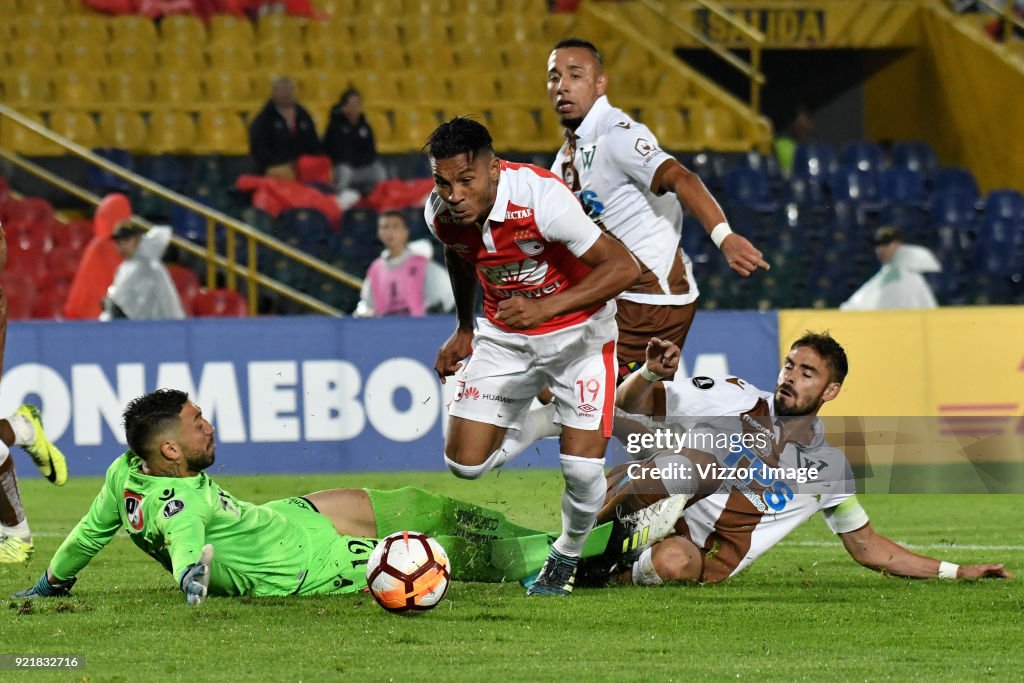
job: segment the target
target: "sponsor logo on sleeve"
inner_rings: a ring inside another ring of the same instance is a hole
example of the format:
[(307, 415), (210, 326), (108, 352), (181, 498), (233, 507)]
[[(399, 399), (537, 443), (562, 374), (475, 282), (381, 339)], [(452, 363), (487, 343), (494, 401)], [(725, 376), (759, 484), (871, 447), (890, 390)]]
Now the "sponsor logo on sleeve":
[(164, 517), (169, 519), (183, 510), (185, 506), (184, 502), (178, 499), (172, 499), (165, 504), (162, 513)]

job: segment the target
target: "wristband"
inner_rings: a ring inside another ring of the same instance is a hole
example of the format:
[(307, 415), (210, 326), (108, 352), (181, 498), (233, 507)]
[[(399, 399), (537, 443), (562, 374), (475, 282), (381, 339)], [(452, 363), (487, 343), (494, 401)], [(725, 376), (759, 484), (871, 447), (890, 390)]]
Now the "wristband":
[(721, 244), (728, 235), (732, 234), (732, 231), (730, 227), (725, 221), (715, 226), (709, 235), (717, 248), (721, 248)]
[(640, 376), (645, 380), (649, 382), (655, 382), (663, 380), (663, 376), (657, 374), (650, 370), (650, 369), (646, 363), (640, 367), (639, 372)]
[(937, 575), (939, 578), (946, 579), (956, 579), (959, 567), (959, 565), (944, 561), (940, 561)]

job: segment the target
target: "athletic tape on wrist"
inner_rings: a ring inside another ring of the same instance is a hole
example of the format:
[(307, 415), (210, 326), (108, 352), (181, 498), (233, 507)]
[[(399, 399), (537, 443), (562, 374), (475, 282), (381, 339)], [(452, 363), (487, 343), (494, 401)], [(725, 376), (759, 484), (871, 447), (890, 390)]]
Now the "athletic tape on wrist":
[(720, 248), (721, 244), (728, 235), (732, 234), (732, 231), (728, 223), (722, 222), (715, 226), (715, 228), (711, 231), (710, 236), (716, 247)]
[(639, 369), (640, 376), (645, 380), (649, 382), (655, 382), (663, 380), (663, 376), (657, 374), (650, 370), (650, 369), (646, 363)]
[(938, 570), (938, 577), (944, 579), (956, 579), (959, 567), (959, 565), (941, 560)]

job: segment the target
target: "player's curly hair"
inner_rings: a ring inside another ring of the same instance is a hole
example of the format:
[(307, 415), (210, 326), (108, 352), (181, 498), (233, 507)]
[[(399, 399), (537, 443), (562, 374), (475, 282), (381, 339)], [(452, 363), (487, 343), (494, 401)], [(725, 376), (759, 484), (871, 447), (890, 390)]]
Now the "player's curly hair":
[(577, 37), (571, 37), (560, 40), (554, 47), (553, 50), (568, 48), (581, 48), (590, 51), (593, 55), (598, 65), (603, 68), (603, 58), (597, 47), (591, 42), (585, 39)]
[(484, 125), (468, 117), (462, 116), (457, 116), (443, 123), (435, 129), (428, 139), (424, 151), (433, 159), (450, 159), (461, 154), (467, 154), (470, 160), (474, 159), (479, 153), (486, 151), (494, 153), (492, 136)]
[(151, 449), (154, 438), (170, 427), (175, 426), (179, 423), (181, 409), (189, 399), (188, 393), (173, 389), (160, 389), (130, 401), (123, 413), (123, 423), (129, 448), (142, 459), (147, 460), (152, 454)]
[(842, 384), (848, 372), (848, 360), (844, 348), (826, 331), (818, 333), (809, 330), (791, 345), (790, 350), (800, 347), (808, 347), (812, 349), (823, 359), (831, 374), (830, 379), (834, 382)]

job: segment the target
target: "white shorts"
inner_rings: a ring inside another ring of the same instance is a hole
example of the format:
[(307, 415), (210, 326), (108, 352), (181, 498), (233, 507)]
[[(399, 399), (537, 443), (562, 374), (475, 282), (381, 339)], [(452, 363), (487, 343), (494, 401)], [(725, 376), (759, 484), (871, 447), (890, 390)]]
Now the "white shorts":
[(484, 319), (479, 319), (477, 332), (473, 341), (473, 353), (467, 365), (457, 378), (455, 393), (449, 408), (449, 415), (508, 428), (519, 428), (533, 399), (542, 388), (549, 387), (556, 398), (556, 422), (565, 426), (586, 430), (601, 429), (605, 437), (611, 436), (617, 368), (616, 351), (617, 330), (614, 303), (610, 302), (585, 322), (560, 330), (540, 335), (528, 335), (503, 331)]

